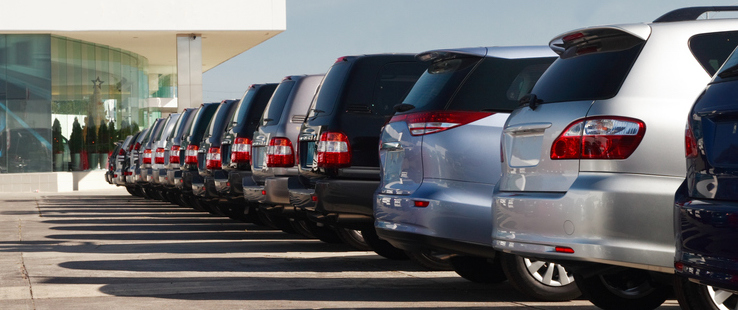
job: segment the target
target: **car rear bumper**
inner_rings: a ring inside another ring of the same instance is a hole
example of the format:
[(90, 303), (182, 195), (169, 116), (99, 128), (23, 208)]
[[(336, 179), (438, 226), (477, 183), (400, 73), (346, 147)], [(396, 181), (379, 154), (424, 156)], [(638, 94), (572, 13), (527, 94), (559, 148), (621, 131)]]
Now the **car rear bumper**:
[[(376, 193), (374, 209), (375, 225), (378, 230), (394, 231), (412, 235), (424, 236), (467, 243), (485, 245), (491, 249), (492, 215), (491, 208), (493, 184), (476, 183), (436, 179), (424, 179), (419, 188), (410, 195), (392, 195)], [(424, 207), (415, 206), (416, 202), (429, 204)]]
[(705, 284), (731, 290), (738, 291), (738, 254), (735, 250), (735, 244), (738, 239), (738, 202), (692, 199), (687, 196), (686, 186), (682, 186), (676, 194), (675, 212), (677, 233), (676, 272), (681, 275), (695, 280)]
[(247, 202), (254, 203), (263, 203), (265, 198), (263, 193), (265, 193), (263, 184), (261, 185), (254, 182), (252, 177), (250, 176), (242, 178), (242, 189), (244, 198)]
[(318, 200), (315, 203), (315, 212), (308, 212), (308, 216), (317, 221), (341, 227), (353, 229), (361, 229), (373, 227), (374, 223), (373, 213), (373, 207), (374, 193), (379, 185), (379, 181), (329, 179), (325, 179), (316, 182), (314, 197)]
[(301, 183), (297, 182), (289, 182), (288, 185), (289, 199), (291, 204), (296, 208), (303, 211), (315, 212), (315, 202), (313, 199), (317, 200), (317, 197), (314, 197), (315, 191), (313, 188), (308, 188), (304, 187)]
[[(674, 245), (673, 212), (674, 193), (684, 178), (663, 176), (615, 173), (597, 173), (581, 172), (568, 191), (562, 193), (540, 192), (500, 192), (496, 186), (493, 198), (493, 246), (497, 250), (546, 259), (598, 262), (608, 264), (665, 272), (673, 272)], [(567, 248), (574, 252), (569, 254)]]

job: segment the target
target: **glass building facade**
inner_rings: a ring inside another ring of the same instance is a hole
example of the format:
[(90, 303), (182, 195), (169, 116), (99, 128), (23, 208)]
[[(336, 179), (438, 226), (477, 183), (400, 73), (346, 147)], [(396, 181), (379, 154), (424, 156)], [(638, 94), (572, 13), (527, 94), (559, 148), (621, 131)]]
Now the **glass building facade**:
[(129, 134), (147, 126), (153, 120), (161, 116), (161, 109), (150, 104), (152, 98), (174, 98), (176, 93), (176, 68), (157, 68), (158, 73), (150, 73), (146, 58), (131, 52), (106, 46), (45, 34), (0, 34), (0, 173), (50, 172), (55, 171), (76, 171), (103, 168), (114, 142), (123, 139)]

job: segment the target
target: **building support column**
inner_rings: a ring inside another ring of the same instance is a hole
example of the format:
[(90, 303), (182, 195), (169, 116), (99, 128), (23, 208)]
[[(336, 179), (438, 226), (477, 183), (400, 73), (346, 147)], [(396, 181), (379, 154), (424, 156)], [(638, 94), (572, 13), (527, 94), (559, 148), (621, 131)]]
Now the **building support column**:
[(177, 90), (178, 110), (185, 108), (198, 107), (203, 103), (202, 94), (202, 39), (200, 34), (181, 34), (177, 36)]

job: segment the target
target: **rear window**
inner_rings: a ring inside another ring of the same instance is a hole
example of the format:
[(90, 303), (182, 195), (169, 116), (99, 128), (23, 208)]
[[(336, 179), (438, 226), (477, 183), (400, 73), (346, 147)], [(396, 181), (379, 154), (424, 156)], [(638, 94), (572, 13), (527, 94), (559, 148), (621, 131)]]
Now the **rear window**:
[(530, 92), (533, 86), (549, 65), (554, 61), (555, 57), (522, 59), (511, 59), (467, 57), (441, 60), (433, 62), (415, 85), (403, 102), (416, 107), (409, 112), (417, 112), (434, 110), (489, 111), (510, 112), (518, 106), (518, 100), (524, 95)]
[(615, 33), (611, 30), (605, 30), (600, 33), (594, 34), (586, 34), (581, 37), (582, 43), (566, 45), (561, 57), (554, 62), (538, 81), (532, 91), (543, 103), (585, 100), (598, 100), (611, 98), (616, 95), (643, 47), (645, 41), (621, 32)]
[(226, 120), (231, 118), (231, 114), (230, 116), (229, 112), (235, 102), (230, 100), (222, 103), (220, 105), (216, 111), (216, 115), (211, 121), (208, 128), (208, 134), (211, 136), (217, 136), (224, 128), (226, 124)]
[(730, 32), (709, 33), (696, 35), (689, 39), (689, 47), (694, 56), (710, 76), (714, 75), (735, 48), (738, 43), (738, 31), (732, 31)]
[(260, 124), (263, 126), (269, 126), (278, 124), (280, 120), (288, 98), (292, 90), (296, 83), (294, 80), (285, 80), (278, 86), (264, 111)]
[[(344, 108), (346, 112), (350, 113), (369, 114), (385, 116), (394, 114), (394, 106), (400, 104), (421, 75), (425, 70), (425, 64), (420, 62), (393, 62), (383, 65), (376, 76), (363, 76), (360, 71), (356, 76), (366, 79), (357, 83), (352, 83), (352, 88), (348, 89)], [(364, 83), (374, 84), (373, 88), (363, 86)]]
[(338, 98), (338, 93), (342, 90), (351, 66), (349, 62), (336, 62), (325, 75), (320, 87), (313, 99), (308, 117), (312, 118), (317, 115), (326, 115), (331, 114)]

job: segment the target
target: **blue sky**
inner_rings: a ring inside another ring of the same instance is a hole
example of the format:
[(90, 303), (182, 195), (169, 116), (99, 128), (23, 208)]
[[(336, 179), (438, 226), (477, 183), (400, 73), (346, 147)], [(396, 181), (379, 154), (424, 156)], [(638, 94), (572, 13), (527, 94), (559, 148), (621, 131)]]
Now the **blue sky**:
[(278, 82), (286, 75), (325, 73), (338, 57), (346, 55), (381, 53), (416, 53), (433, 49), (484, 46), (546, 45), (551, 38), (563, 32), (583, 27), (610, 24), (648, 22), (675, 8), (705, 5), (738, 5), (736, 1), (713, 1), (708, 4), (702, 1), (672, 0), (614, 0), (610, 1), (580, 0), (537, 1), (531, 0), (333, 0), (287, 0), (287, 26), (286, 31), (204, 73), (203, 78), (203, 101), (208, 102), (241, 97), (248, 85), (257, 83)]

